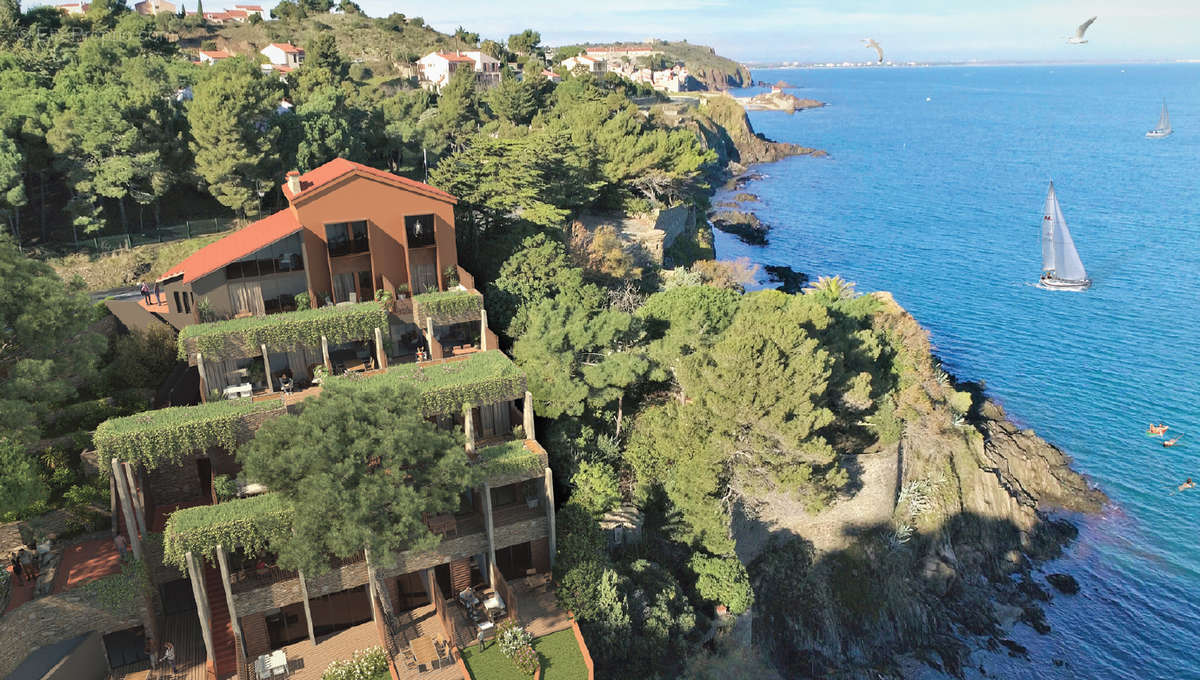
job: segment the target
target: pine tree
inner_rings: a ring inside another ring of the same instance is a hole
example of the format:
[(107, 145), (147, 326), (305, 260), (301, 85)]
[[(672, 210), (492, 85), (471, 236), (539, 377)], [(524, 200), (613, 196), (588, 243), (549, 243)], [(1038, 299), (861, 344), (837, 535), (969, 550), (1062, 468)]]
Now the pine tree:
[(222, 204), (242, 214), (256, 214), (259, 208), (258, 192), (268, 187), (273, 179), (267, 173), (279, 160), (274, 144), (279, 129), (263, 124), (274, 116), (280, 94), (277, 82), (262, 77), (255, 66), (241, 59), (229, 59), (211, 67), (208, 77), (196, 85), (188, 114), (193, 140), (191, 146), (195, 159), (196, 172), (206, 181), (210, 193)]

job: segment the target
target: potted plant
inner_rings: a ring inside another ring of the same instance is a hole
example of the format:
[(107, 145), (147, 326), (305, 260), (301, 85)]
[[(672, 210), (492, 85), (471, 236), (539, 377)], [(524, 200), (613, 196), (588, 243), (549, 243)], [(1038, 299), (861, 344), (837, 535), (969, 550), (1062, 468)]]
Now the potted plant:
[(386, 289), (376, 289), (375, 295), (375, 299), (385, 310), (392, 311), (393, 296), (394, 297), (392, 292)]
[(408, 294), (410, 289), (408, 283), (401, 283), (396, 285), (396, 293), (399, 299), (405, 299)]
[(307, 310), (311, 308), (311, 298), (309, 292), (302, 292), (295, 295), (294, 299), (297, 311)]
[(445, 284), (448, 289), (459, 285), (459, 279), (456, 266), (447, 266), (443, 273)]
[(313, 378), (312, 380), (314, 384), (321, 384), (324, 379), (328, 377), (329, 372), (324, 365), (318, 365), (313, 368)]

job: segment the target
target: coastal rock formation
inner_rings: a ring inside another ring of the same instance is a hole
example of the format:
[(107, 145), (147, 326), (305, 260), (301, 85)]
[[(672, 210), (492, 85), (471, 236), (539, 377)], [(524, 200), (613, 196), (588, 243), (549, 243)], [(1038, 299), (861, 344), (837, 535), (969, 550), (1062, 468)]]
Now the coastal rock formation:
[(973, 645), (1007, 649), (1017, 657), (1025, 653), (1003, 630), (1019, 621), (1044, 634), (1052, 634), (1041, 607), (1050, 595), (1031, 578), (1035, 563), (1056, 556), (1077, 533), (1074, 526), (1053, 514), (1059, 510), (1096, 513), (1107, 499), (1070, 468), (1065, 453), (1008, 421), (1001, 407), (986, 398), (978, 386), (958, 383), (933, 358), (926, 331), (886, 293), (876, 293), (880, 305), (872, 324), (892, 337), (899, 378), (890, 417), (874, 417), (868, 425), (897, 439), (894, 444), (843, 456), (852, 478), (845, 498), (813, 515), (780, 499), (763, 497), (758, 506), (735, 510), (733, 529), (739, 555), (757, 579), (768, 578), (755, 566), (762, 556), (797, 542), (808, 547), (808, 558), (798, 558), (793, 588), (803, 593), (795, 612), (772, 610), (771, 619), (755, 622), (754, 639), (788, 677), (906, 677), (913, 660), (958, 677)]
[(787, 266), (773, 265), (765, 265), (764, 270), (768, 275), (768, 280), (772, 283), (780, 284), (775, 287), (781, 291), (787, 293), (800, 293), (810, 278), (802, 272), (798, 272)]
[(748, 110), (762, 110), (783, 111), (789, 113), (810, 108), (824, 107), (826, 103), (815, 100), (799, 98), (791, 94), (779, 91), (763, 93), (747, 98), (738, 98), (739, 102)]
[(697, 109), (680, 118), (677, 124), (695, 131), (706, 147), (714, 150), (718, 156), (718, 163), (725, 178), (743, 174), (748, 166), (759, 163), (770, 163), (791, 156), (806, 155), (821, 157), (828, 155), (824, 151), (788, 143), (772, 141), (754, 131), (743, 107), (733, 97), (723, 96), (706, 97)]
[(734, 210), (721, 210), (711, 214), (709, 219), (715, 229), (738, 236), (740, 240), (749, 245), (766, 245), (769, 227), (760, 220), (754, 213)]

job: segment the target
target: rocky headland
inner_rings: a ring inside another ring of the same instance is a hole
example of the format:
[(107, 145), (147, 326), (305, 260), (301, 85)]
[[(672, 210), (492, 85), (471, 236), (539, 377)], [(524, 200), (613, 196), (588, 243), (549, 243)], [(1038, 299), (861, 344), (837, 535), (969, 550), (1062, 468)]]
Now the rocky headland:
[(796, 97), (792, 94), (780, 91), (773, 91), (756, 95), (752, 97), (737, 98), (738, 102), (748, 110), (779, 111), (790, 113), (806, 109), (824, 107), (826, 103), (816, 100)]
[(1009, 637), (1009, 629), (1020, 622), (1043, 634), (1052, 634), (1042, 610), (1053, 598), (1088, 588), (1066, 575), (1039, 576), (1038, 564), (1057, 556), (1078, 532), (1064, 514), (1099, 512), (1107, 498), (1071, 468), (1068, 456), (1033, 433), (1016, 427), (978, 385), (955, 382), (932, 355), (926, 331), (886, 293), (877, 293), (880, 304), (872, 323), (898, 340), (899, 391), (892, 419), (862, 424), (879, 432), (879, 444), (866, 449), (844, 448), (843, 466), (851, 471), (851, 483), (843, 497), (821, 512), (810, 513), (788, 498), (765, 496), (735, 511), (733, 529), (740, 556), (762, 588), (762, 560), (777, 559), (778, 538), (798, 538), (808, 551), (792, 565), (787, 603), (759, 597), (753, 611), (753, 641), (770, 655), (785, 677), (906, 678), (915, 663), (959, 677), (972, 649), (987, 648), (1022, 656), (1026, 650)]
[(731, 210), (726, 209), (710, 213), (709, 220), (713, 227), (721, 231), (735, 235), (746, 244), (762, 246), (768, 244), (767, 237), (770, 228), (760, 220), (755, 213), (735, 209)]

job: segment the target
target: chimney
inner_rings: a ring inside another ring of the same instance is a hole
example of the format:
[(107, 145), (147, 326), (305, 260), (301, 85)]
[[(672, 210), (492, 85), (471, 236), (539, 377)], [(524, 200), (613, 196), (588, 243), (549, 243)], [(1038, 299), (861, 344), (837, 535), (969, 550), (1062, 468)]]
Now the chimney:
[(288, 172), (286, 176), (287, 187), (292, 195), (296, 195), (301, 192), (300, 174), (298, 171), (294, 170)]

